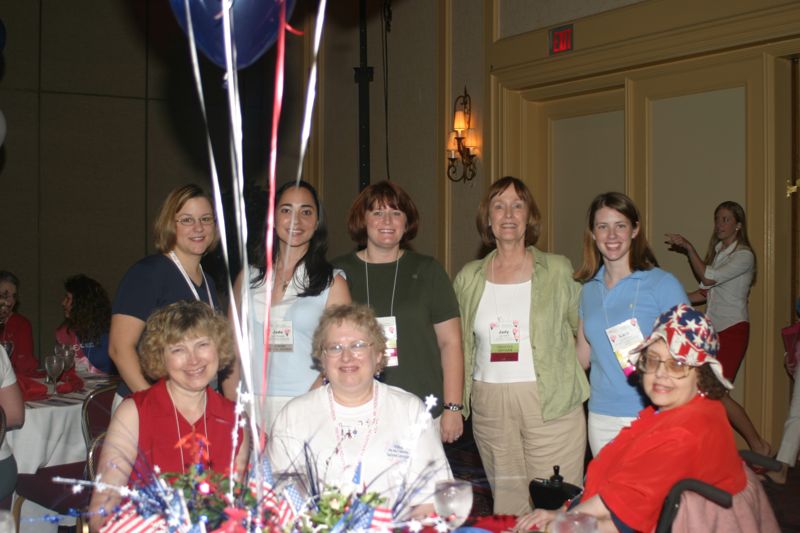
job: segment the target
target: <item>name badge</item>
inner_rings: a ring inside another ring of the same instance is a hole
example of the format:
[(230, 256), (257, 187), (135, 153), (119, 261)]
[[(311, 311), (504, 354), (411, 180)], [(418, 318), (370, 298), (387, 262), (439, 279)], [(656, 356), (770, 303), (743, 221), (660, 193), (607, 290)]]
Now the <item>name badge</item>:
[(498, 321), (489, 323), (490, 335), (490, 362), (514, 362), (518, 361), (519, 353), (519, 320)]
[(631, 350), (641, 344), (644, 339), (635, 317), (606, 329), (606, 333), (619, 364), (626, 377), (636, 370), (629, 360), (629, 355)]
[(277, 352), (289, 352), (293, 351), (293, 328), (291, 320), (271, 320), (270, 329), (270, 351)]
[(383, 330), (384, 335), (386, 338), (386, 346), (385, 355), (387, 358), (387, 367), (399, 366), (396, 317), (392, 316), (387, 316), (385, 317), (378, 317), (377, 320)]

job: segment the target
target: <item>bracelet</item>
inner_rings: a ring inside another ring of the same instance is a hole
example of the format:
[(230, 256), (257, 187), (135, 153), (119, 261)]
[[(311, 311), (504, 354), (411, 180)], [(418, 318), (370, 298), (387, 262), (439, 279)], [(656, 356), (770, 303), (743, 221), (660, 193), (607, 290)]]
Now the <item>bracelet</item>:
[(462, 411), (464, 407), (463, 404), (449, 403), (444, 403), (442, 407), (446, 410), (453, 411), (455, 412)]

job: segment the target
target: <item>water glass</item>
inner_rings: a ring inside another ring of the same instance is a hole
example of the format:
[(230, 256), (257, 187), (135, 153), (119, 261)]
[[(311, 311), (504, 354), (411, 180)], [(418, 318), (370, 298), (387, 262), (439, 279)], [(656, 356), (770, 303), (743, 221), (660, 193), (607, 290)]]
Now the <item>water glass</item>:
[(439, 516), (447, 525), (450, 530), (455, 529), (464, 523), (468, 517), (472, 507), (473, 499), (472, 487), (470, 482), (462, 480), (438, 481), (435, 486), (434, 503), (434, 508)]
[(595, 533), (598, 529), (598, 525), (596, 517), (586, 514), (578, 512), (563, 512), (556, 515), (550, 525), (550, 530), (554, 533)]
[(63, 356), (53, 355), (47, 355), (44, 360), (45, 370), (47, 374), (49, 383), (55, 384), (64, 370), (65, 364), (65, 359)]

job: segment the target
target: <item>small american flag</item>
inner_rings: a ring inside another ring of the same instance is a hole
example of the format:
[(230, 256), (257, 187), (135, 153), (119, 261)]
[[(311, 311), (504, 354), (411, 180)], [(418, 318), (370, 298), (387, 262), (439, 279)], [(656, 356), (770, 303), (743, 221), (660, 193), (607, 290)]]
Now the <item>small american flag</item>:
[(114, 517), (101, 528), (101, 533), (147, 533), (149, 532), (168, 533), (169, 529), (165, 520), (160, 514), (154, 514), (147, 518), (142, 517), (133, 503), (127, 502)]

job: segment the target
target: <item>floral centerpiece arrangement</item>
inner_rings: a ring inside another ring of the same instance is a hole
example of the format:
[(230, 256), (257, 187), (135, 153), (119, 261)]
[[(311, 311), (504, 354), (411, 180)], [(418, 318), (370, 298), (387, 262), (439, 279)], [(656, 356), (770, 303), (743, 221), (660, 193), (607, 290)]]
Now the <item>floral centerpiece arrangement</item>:
[[(304, 476), (273, 476), (268, 458), (262, 457), (251, 469), (245, 483), (234, 480), (231, 476), (208, 469), (208, 442), (203, 435), (191, 433), (175, 444), (192, 458), (193, 464), (185, 473), (161, 472), (156, 466), (147, 474), (139, 473), (139, 478), (150, 480), (134, 488), (112, 486), (99, 479), (92, 481), (58, 478), (53, 481), (72, 484), (76, 492), (88, 487), (118, 492), (124, 499), (122, 503), (110, 512), (110, 517), (101, 529), (102, 533), (134, 533), (157, 532), (180, 533), (249, 533), (253, 532), (286, 533), (337, 533), (355, 531), (422, 531), (422, 523), (416, 520), (402, 521), (396, 519), (407, 511), (406, 497), (401, 497), (391, 506), (381, 494), (368, 490), (368, 485), (344, 489), (326, 484), (315, 477), (314, 468), (308, 468)], [(434, 472), (424, 472), (419, 479), (412, 480), (406, 492), (410, 493), (427, 481)], [(447, 531), (447, 525), (438, 516), (431, 516), (429, 522), (439, 531)], [(435, 403), (435, 399), (427, 402), (426, 417)], [(306, 449), (306, 463), (311, 466), (311, 450)]]

